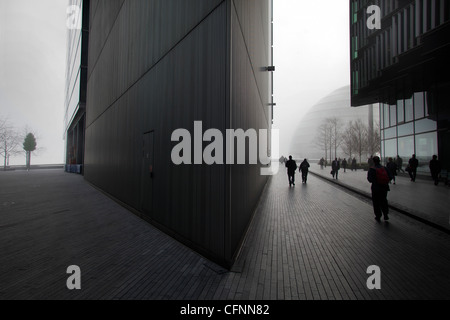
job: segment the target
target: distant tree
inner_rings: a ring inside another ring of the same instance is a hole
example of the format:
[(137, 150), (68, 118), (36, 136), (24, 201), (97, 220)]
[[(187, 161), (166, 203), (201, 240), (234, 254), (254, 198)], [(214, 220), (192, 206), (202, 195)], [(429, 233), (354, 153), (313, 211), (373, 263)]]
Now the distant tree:
[[(326, 120), (325, 119), (319, 127), (318, 127), (316, 136), (315, 141), (315, 145), (324, 151), (325, 158), (323, 159), (328, 160), (328, 152), (331, 145), (330, 142), (330, 136), (331, 138), (330, 131), (330, 127)], [(331, 156), (331, 150), (330, 152), (330, 158)]]
[(345, 155), (349, 157), (350, 159), (355, 154), (356, 144), (355, 130), (353, 121), (349, 121), (343, 133), (342, 138), (342, 149)]
[(33, 133), (28, 133), (25, 138), (25, 139), (23, 143), (23, 149), (25, 150), (26, 154), (26, 166), (28, 170), (30, 169), (31, 161), (31, 153), (36, 150), (37, 142), (36, 144), (36, 139)]
[(381, 154), (381, 138), (379, 128), (379, 123), (375, 121), (373, 132), (368, 134), (371, 134), (371, 139), (368, 139), (367, 143), (368, 145), (368, 152), (373, 154), (371, 155), (380, 154)]
[(4, 169), (5, 171), (8, 164), (9, 157), (18, 153), (18, 149), (20, 142), (20, 140), (17, 132), (10, 123), (7, 118), (2, 118), (0, 121), (0, 154), (4, 159)]
[(362, 156), (367, 152), (368, 148), (368, 138), (367, 140), (368, 134), (368, 128), (366, 124), (360, 119), (357, 119), (353, 124), (354, 135), (355, 139), (355, 152), (359, 157), (359, 163), (363, 162), (362, 161)]
[[(325, 119), (329, 125), (330, 129), (331, 137), (331, 143), (332, 147), (334, 150), (334, 158), (338, 158), (338, 148), (341, 146), (342, 142), (342, 120), (336, 117), (332, 117), (332, 118)], [(330, 156), (331, 158), (331, 153)]]

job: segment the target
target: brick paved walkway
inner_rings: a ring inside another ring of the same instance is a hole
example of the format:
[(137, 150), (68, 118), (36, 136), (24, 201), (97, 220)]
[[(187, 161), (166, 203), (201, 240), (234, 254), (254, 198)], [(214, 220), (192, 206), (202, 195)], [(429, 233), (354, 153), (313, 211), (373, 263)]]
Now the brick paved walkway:
[[(39, 170), (28, 172), (0, 172), (0, 299), (187, 299), (191, 300), (294, 299), (450, 299), (450, 236), (392, 211), (390, 223), (378, 223), (374, 220), (370, 203), (318, 178), (311, 176), (307, 185), (298, 184), (290, 190), (284, 170), (270, 180), (251, 225), (241, 255), (232, 271), (227, 271), (180, 244), (135, 216), (86, 183), (82, 177), (63, 173), (59, 170)], [(80, 266), (82, 274), (82, 290), (70, 292), (66, 287), (66, 267), (74, 264)], [(372, 264), (381, 267), (381, 290), (370, 291), (366, 286), (366, 268)]]

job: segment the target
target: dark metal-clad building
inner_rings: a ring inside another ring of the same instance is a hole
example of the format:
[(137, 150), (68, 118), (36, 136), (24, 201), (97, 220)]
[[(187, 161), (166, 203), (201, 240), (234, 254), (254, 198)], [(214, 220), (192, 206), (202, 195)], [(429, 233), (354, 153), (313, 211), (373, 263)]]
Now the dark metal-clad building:
[[(447, 60), (450, 55), (450, 1), (442, 0), (351, 0), (350, 5), (352, 106), (358, 106), (379, 103), (383, 158), (400, 156), (407, 161), (413, 154), (417, 155), (421, 166), (419, 170), (428, 172), (428, 162), (434, 154), (438, 155), (445, 170), (450, 170), (450, 65)], [(368, 28), (376, 12), (367, 10), (370, 5), (376, 5), (380, 10), (381, 28)]]
[[(233, 263), (268, 178), (259, 172), (262, 165), (173, 164), (170, 153), (177, 143), (170, 140), (176, 129), (188, 129), (194, 141), (194, 121), (202, 121), (203, 132), (209, 129), (218, 129), (225, 135), (226, 129), (271, 129), (272, 117), (272, 67), (272, 0), (111, 0), (105, 1), (91, 0), (89, 14), (89, 38), (86, 109), (84, 170), (85, 179), (107, 193), (145, 219), (209, 258), (229, 268)], [(203, 148), (210, 143), (203, 142)]]

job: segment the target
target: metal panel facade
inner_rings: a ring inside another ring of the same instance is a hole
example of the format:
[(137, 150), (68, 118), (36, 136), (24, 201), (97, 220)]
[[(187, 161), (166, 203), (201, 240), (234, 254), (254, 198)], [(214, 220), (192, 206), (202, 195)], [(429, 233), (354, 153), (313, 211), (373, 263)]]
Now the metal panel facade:
[[(245, 49), (243, 29), (236, 24), (237, 8), (247, 1), (263, 11), (253, 12), (258, 16), (267, 13), (269, 1), (171, 0), (151, 1), (145, 0), (91, 1), (91, 10), (86, 131), (85, 178), (90, 182), (130, 207), (154, 224), (203, 254), (227, 267), (231, 266), (234, 257), (267, 178), (259, 176), (259, 166), (195, 165), (174, 165), (171, 158), (172, 149), (177, 143), (171, 141), (172, 132), (183, 127), (194, 134), (194, 121), (202, 121), (203, 131), (212, 128), (223, 131), (231, 126), (238, 128), (268, 128), (267, 102), (269, 94), (268, 73), (259, 71), (267, 63), (268, 56), (260, 57), (261, 52), (269, 52), (267, 36), (268, 32), (257, 26), (268, 21), (259, 21), (248, 12), (243, 11), (241, 19), (255, 28), (247, 31), (247, 41), (253, 47)], [(144, 157), (151, 145), (152, 159)]]

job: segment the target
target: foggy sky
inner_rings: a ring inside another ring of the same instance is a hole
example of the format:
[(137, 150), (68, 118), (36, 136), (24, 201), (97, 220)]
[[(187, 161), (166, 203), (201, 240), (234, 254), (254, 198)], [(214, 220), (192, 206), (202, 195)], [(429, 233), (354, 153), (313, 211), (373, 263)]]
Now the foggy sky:
[[(32, 158), (32, 164), (64, 163), (64, 147), (63, 134), (66, 43), (66, 0), (0, 0), (0, 116), (8, 118), (21, 133), (27, 125), (37, 133), (39, 150)], [(280, 154), (289, 154), (288, 148), (294, 132), (302, 117), (310, 107), (323, 97), (338, 88), (349, 84), (349, 35), (348, 0), (325, 0), (321, 1), (299, 0), (274, 0), (274, 62), (276, 69), (274, 76), (274, 97), (276, 102), (274, 128), (279, 128), (281, 137)], [(25, 164), (25, 155), (12, 159), (10, 164)]]

